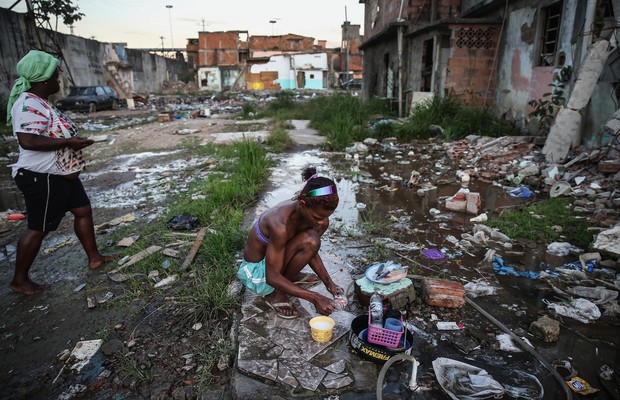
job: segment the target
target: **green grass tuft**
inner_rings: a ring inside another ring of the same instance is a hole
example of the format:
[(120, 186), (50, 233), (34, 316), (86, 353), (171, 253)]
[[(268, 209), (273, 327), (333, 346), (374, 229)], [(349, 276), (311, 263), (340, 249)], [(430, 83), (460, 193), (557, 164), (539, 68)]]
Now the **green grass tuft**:
[(571, 208), (569, 199), (553, 198), (528, 206), (523, 209), (504, 213), (501, 216), (490, 218), (487, 225), (493, 228), (497, 228), (511, 238), (524, 238), (540, 244), (547, 244), (557, 241), (565, 241), (586, 250), (594, 237), (587, 231), (588, 223), (583, 219), (577, 218)]

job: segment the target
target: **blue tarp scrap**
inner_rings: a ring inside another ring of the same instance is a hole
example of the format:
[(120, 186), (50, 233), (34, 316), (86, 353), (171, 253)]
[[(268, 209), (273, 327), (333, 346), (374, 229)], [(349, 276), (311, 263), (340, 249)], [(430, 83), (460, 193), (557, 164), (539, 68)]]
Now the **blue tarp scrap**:
[(512, 267), (504, 265), (504, 260), (498, 256), (494, 256), (492, 263), (492, 267), (494, 271), (500, 275), (508, 275), (521, 277), (525, 277), (531, 279), (536, 279), (540, 276), (539, 272), (531, 271), (517, 271)]

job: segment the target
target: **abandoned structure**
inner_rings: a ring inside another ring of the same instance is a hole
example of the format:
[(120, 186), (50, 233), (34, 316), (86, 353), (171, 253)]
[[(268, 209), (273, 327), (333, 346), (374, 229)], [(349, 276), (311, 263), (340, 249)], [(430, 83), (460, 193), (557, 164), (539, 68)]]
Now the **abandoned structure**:
[[(620, 54), (617, 41), (620, 11), (620, 3), (612, 0), (517, 0), (513, 1), (491, 0), (359, 0), (365, 6), (364, 41), (361, 46), (364, 53), (364, 84), (362, 92), (365, 97), (376, 96), (388, 98), (398, 105), (399, 113), (403, 116), (415, 101), (434, 95), (455, 95), (469, 103), (495, 107), (498, 114), (515, 121), (525, 129), (534, 128), (528, 114), (533, 110), (530, 101), (555, 98), (558, 110), (563, 103), (580, 117), (569, 117), (570, 135), (584, 137), (584, 133), (598, 134), (617, 109), (620, 74)], [(587, 99), (570, 104), (570, 97), (578, 80), (585, 80)], [(588, 54), (594, 42), (605, 42)], [(596, 66), (588, 67), (588, 59), (596, 60)], [(562, 159), (563, 150), (551, 158)], [(552, 127), (550, 137), (554, 135)]]
[(11, 40), (0, 40), (0, 51), (2, 62), (0, 66), (0, 100), (7, 99), (14, 83), (18, 76), (16, 69), (17, 62), (32, 49), (44, 50), (60, 58), (62, 67), (60, 97), (66, 95), (72, 86), (82, 86), (105, 85), (113, 87), (121, 99), (131, 99), (135, 96), (145, 96), (153, 92), (161, 91), (165, 82), (187, 74), (188, 68), (184, 60), (168, 58), (153, 54), (147, 51), (126, 48), (125, 43), (103, 43), (98, 41), (60, 33), (36, 25), (32, 16), (26, 13), (17, 13), (0, 7), (0, 37)]
[(331, 88), (347, 76), (362, 77), (362, 56), (358, 49), (362, 39), (359, 33), (359, 25), (352, 25), (347, 20), (343, 25), (342, 48), (328, 49), (325, 40), (318, 40), (316, 45), (314, 38), (292, 34), (272, 36), (249, 35), (247, 31), (199, 32), (199, 39), (189, 39), (187, 46), (188, 59), (197, 71), (199, 87), (205, 90), (219, 91), (228, 89), (269, 90), (306, 89), (319, 90)]

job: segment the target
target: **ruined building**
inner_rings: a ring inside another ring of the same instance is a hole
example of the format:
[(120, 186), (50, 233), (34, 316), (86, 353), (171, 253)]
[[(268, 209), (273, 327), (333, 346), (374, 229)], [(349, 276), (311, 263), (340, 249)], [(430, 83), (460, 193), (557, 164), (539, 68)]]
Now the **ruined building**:
[[(255, 35), (251, 37), (247, 31), (199, 32), (199, 39), (189, 39), (187, 47), (188, 60), (192, 60), (197, 72), (199, 87), (204, 90), (218, 91), (231, 89), (268, 90), (302, 89), (321, 90), (336, 86), (341, 79), (348, 75), (362, 77), (362, 57), (358, 47), (361, 42), (358, 26), (346, 22), (343, 26), (343, 49), (327, 49), (325, 40), (318, 40), (316, 45), (314, 38), (291, 34), (272, 36)], [(346, 73), (348, 67), (350, 72)]]
[[(365, 6), (364, 41), (361, 46), (364, 53), (364, 76), (363, 95), (390, 98), (398, 107), (401, 115), (405, 115), (416, 101), (433, 96), (455, 95), (469, 103), (494, 107), (498, 114), (515, 121), (524, 129), (537, 131), (530, 116), (532, 100), (549, 99), (547, 93), (557, 90), (566, 106), (574, 111), (567, 124), (570, 134), (581, 138), (601, 131), (618, 107), (620, 71), (620, 54), (617, 41), (620, 25), (620, 1), (605, 0), (359, 0)], [(579, 79), (588, 81), (588, 91), (573, 90)], [(580, 74), (580, 69), (589, 70), (588, 62), (596, 64), (597, 74)], [(588, 98), (571, 102), (573, 94)], [(580, 141), (573, 138), (573, 145)]]

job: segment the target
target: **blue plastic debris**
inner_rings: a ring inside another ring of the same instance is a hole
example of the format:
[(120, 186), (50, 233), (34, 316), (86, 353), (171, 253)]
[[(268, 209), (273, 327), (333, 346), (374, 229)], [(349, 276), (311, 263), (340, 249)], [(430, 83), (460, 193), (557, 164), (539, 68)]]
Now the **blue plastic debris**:
[(527, 187), (525, 186), (521, 186), (521, 187), (510, 189), (507, 192), (508, 195), (512, 197), (527, 198), (529, 198), (533, 196), (533, 192)]
[(531, 271), (517, 271), (512, 267), (504, 265), (504, 262), (502, 258), (495, 256), (493, 259), (492, 266), (493, 270), (500, 275), (508, 275), (520, 277), (525, 277), (531, 279), (536, 279), (540, 276), (539, 272)]

